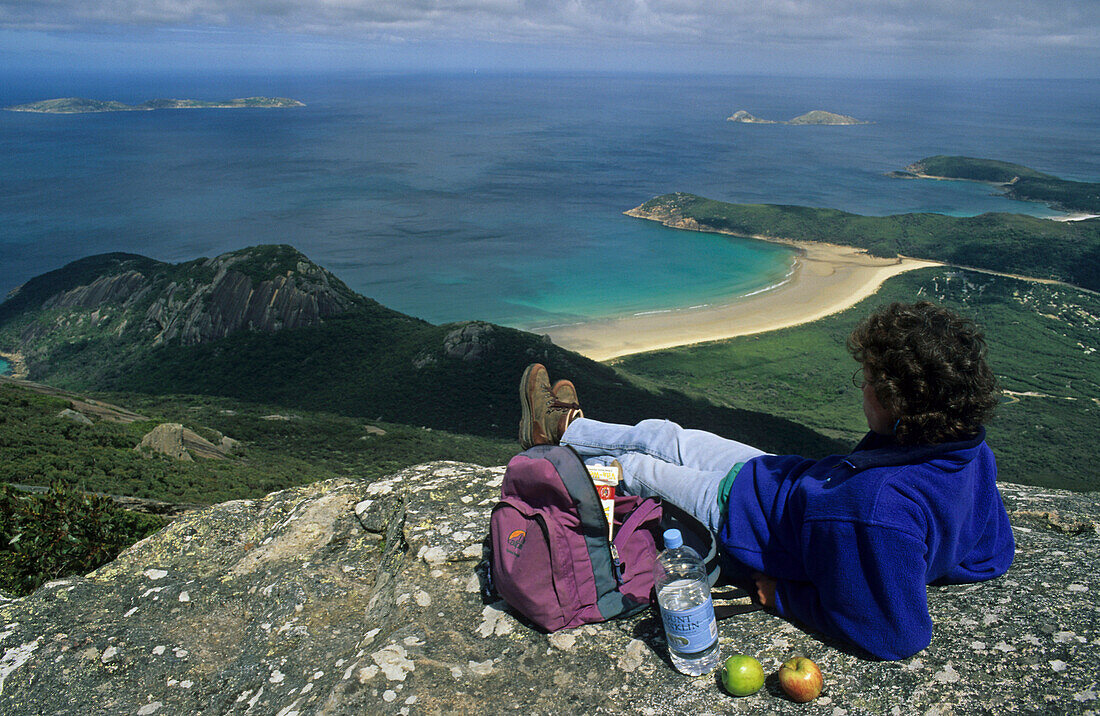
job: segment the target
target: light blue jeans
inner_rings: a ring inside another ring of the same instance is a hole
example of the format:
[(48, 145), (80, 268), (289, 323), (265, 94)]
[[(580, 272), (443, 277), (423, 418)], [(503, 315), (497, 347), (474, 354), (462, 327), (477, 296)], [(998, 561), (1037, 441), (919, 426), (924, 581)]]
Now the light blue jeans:
[(718, 487), (734, 465), (767, 453), (756, 448), (703, 431), (686, 429), (671, 421), (655, 419), (643, 421), (634, 426), (605, 423), (585, 418), (578, 418), (569, 424), (561, 439), (561, 444), (572, 446), (590, 464), (607, 464), (616, 459), (623, 467), (623, 484), (627, 493), (645, 497), (656, 496), (671, 502), (697, 518), (713, 532), (718, 532), (725, 518), (718, 502)]

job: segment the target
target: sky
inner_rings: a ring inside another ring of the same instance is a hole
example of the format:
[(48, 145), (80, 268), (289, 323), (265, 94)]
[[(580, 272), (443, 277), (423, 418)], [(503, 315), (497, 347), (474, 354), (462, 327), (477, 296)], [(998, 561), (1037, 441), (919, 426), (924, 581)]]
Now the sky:
[(0, 0), (0, 67), (15, 71), (66, 70), (154, 71), (230, 69), (261, 72), (368, 71), (622, 71), (875, 77), (933, 77), (1100, 78), (1100, 0)]

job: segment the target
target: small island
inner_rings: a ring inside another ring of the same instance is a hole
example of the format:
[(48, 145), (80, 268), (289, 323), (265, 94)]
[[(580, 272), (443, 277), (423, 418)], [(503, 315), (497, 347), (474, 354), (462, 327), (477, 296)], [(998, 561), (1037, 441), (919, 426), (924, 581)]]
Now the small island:
[(849, 116), (821, 110), (814, 110), (787, 121), (778, 121), (759, 118), (744, 110), (739, 110), (726, 119), (727, 121), (742, 123), (798, 125), (851, 125), (870, 124), (871, 122), (862, 120)]
[(899, 171), (890, 172), (888, 176), (899, 178), (914, 178), (960, 180), (988, 183), (999, 187), (1008, 198), (1024, 201), (1042, 202), (1059, 210), (1100, 214), (1100, 183), (1066, 180), (1017, 164), (996, 160), (959, 156), (937, 155), (920, 160)]
[(255, 97), (241, 98), (222, 101), (205, 101), (190, 99), (154, 99), (135, 105), (130, 105), (116, 101), (106, 101), (73, 97), (52, 99), (6, 107), (8, 111), (39, 113), (66, 114), (133, 111), (149, 111), (159, 109), (204, 109), (275, 108), (304, 107), (304, 103), (294, 99), (279, 97)]

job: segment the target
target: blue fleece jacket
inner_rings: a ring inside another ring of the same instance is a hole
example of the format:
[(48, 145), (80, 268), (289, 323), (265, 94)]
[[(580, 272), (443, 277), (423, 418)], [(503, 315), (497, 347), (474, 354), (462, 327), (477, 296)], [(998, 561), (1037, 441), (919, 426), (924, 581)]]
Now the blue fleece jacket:
[(893, 439), (870, 432), (850, 454), (814, 461), (795, 456), (765, 455), (746, 462), (732, 483), (728, 506), (728, 518), (718, 537), (726, 552), (744, 567), (777, 577), (776, 606), (779, 613), (858, 646), (883, 659), (904, 659), (929, 645), (932, 625), (927, 606), (926, 584), (985, 581), (1006, 572), (1014, 556), (1014, 538), (996, 483), (996, 465), (983, 431), (972, 440), (939, 445), (899, 446)]

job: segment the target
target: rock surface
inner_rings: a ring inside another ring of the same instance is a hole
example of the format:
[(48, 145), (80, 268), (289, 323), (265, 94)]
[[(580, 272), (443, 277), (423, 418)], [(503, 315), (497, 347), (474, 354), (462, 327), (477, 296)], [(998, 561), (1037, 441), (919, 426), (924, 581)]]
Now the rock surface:
[(772, 120), (761, 119), (744, 110), (739, 110), (727, 118), (727, 121), (746, 123), (775, 124), (776, 122)]
[(178, 423), (162, 423), (145, 435), (135, 449), (163, 454), (178, 460), (190, 462), (196, 457), (206, 459), (227, 459), (229, 450), (237, 443), (231, 438), (221, 437), (222, 446), (215, 445), (191, 430)]
[(86, 416), (84, 414), (70, 408), (66, 408), (59, 412), (58, 416), (70, 420), (79, 424), (90, 425), (94, 422)]
[(868, 124), (868, 122), (846, 115), (820, 110), (813, 110), (790, 120), (787, 124), (796, 125), (849, 125)]
[(443, 348), (447, 356), (460, 359), (467, 362), (478, 360), (488, 351), (492, 344), (492, 338), (496, 328), (491, 324), (478, 321), (464, 323), (451, 331), (444, 337)]
[(739, 699), (723, 694), (713, 675), (693, 679), (676, 674), (669, 665), (658, 622), (652, 614), (547, 635), (531, 629), (498, 601), (483, 597), (479, 570), (490, 509), (497, 499), (503, 469), (448, 463), (417, 466), (372, 484), (343, 478), (191, 512), (88, 576), (48, 584), (29, 597), (0, 602), (0, 714), (482, 714), (705, 714), (734, 713), (867, 714), (1092, 713), (1100, 709), (1096, 670), (1100, 649), (1098, 495), (1003, 485), (1018, 544), (1016, 563), (1007, 575), (989, 583), (929, 588), (929, 603), (936, 627), (930, 648), (901, 662), (874, 662), (762, 611), (720, 622), (722, 652), (755, 654), (770, 674), (789, 656), (803, 652), (822, 665), (826, 682), (824, 696), (804, 706), (785, 700), (771, 676), (760, 693)]
[[(37, 293), (49, 293), (37, 308), (49, 312), (50, 320), (26, 322), (17, 339), (31, 368), (44, 357), (51, 345), (60, 340), (75, 341), (110, 336), (117, 340), (136, 340), (153, 345), (170, 344), (193, 345), (217, 340), (239, 331), (272, 331), (316, 325), (364, 301), (331, 274), (288, 246), (259, 246), (175, 266), (125, 254), (90, 257), (84, 262), (105, 262), (99, 275), (84, 279), (79, 260), (56, 273), (73, 275), (64, 279), (45, 275), (27, 283)], [(54, 282), (67, 286), (54, 292)]]

